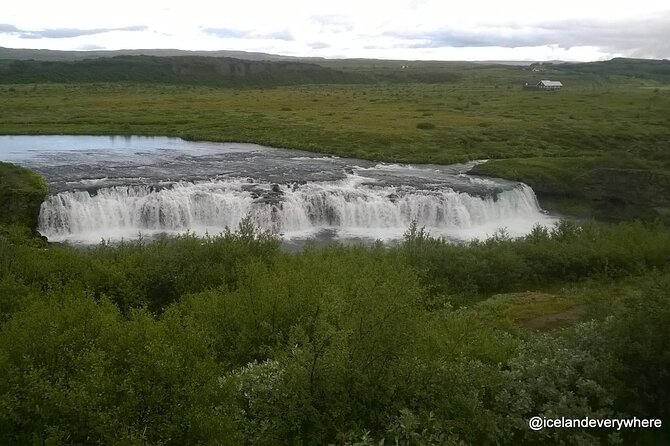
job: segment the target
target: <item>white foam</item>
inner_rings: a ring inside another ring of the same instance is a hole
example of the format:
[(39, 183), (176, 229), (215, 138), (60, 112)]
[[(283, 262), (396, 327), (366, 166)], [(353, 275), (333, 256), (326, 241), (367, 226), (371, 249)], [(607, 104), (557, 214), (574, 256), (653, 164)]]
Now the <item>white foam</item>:
[(50, 197), (42, 204), (39, 231), (53, 241), (65, 241), (81, 243), (98, 243), (102, 238), (113, 240), (135, 238), (140, 233), (147, 235), (162, 233), (174, 234), (188, 231), (198, 234), (217, 234), (228, 228), (235, 229), (248, 214), (260, 228), (282, 234), (286, 239), (308, 237), (325, 230), (333, 231), (341, 238), (360, 238), (390, 240), (400, 238), (413, 220), (433, 235), (463, 240), (486, 237), (503, 228), (512, 236), (525, 235), (535, 224), (550, 225), (555, 221), (542, 213), (532, 189), (522, 184), (491, 197), (474, 196), (448, 189), (436, 191), (419, 190), (409, 187), (378, 186), (370, 183), (370, 179), (350, 174), (346, 179), (334, 182), (312, 182), (300, 186), (282, 185), (280, 194), (273, 193), (271, 184), (250, 184), (244, 179), (218, 180), (194, 183), (182, 182), (160, 189), (143, 186), (105, 187), (92, 196), (88, 191), (63, 192)]

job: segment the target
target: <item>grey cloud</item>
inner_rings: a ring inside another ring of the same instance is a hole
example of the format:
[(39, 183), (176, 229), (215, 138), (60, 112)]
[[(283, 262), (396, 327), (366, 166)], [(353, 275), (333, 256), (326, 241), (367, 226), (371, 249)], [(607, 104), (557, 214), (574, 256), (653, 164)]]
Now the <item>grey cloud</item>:
[(22, 31), (12, 25), (6, 24), (0, 24), (0, 33), (7, 34), (14, 34), (19, 33)]
[(61, 28), (38, 30), (28, 30), (20, 29), (12, 25), (2, 24), (0, 27), (0, 33), (17, 35), (21, 39), (31, 39), (52, 38), (56, 39), (67, 38), (99, 34), (117, 31), (124, 31), (133, 32), (146, 30), (147, 26), (132, 26), (116, 28), (77, 29), (73, 28)]
[(626, 54), (631, 57), (638, 58), (645, 58), (670, 59), (670, 41), (664, 40), (666, 41), (659, 41), (656, 45), (648, 47), (635, 49)]
[(129, 27), (111, 28), (85, 29), (69, 29), (65, 28), (55, 29), (49, 29), (41, 31), (32, 31), (29, 33), (45, 38), (69, 38), (88, 35), (102, 34), (103, 33), (118, 31), (135, 32), (139, 32), (147, 30), (148, 26), (127, 26)]
[(484, 47), (493, 46), (509, 48), (554, 45), (565, 48), (580, 46), (595, 46), (613, 52), (621, 52), (633, 55), (645, 55), (649, 57), (661, 58), (670, 56), (670, 45), (667, 38), (667, 25), (670, 21), (670, 12), (650, 19), (633, 19), (628, 21), (610, 22), (591, 20), (569, 20), (523, 25), (516, 23), (493, 26), (482, 26), (469, 30), (446, 28), (429, 31), (390, 31), (383, 35), (401, 40), (393, 47), (414, 48), (464, 47)]
[(543, 29), (535, 29), (531, 31), (511, 33), (499, 28), (482, 28), (475, 30), (465, 30), (445, 28), (426, 32), (388, 32), (384, 35), (406, 41), (398, 45), (399, 47), (420, 48), (461, 47), (486, 47), (490, 46), (507, 47), (537, 46), (555, 44), (559, 42), (547, 35)]
[(309, 47), (316, 50), (321, 49), (328, 48), (331, 46), (330, 45), (324, 42), (311, 42), (307, 44), (309, 45)]
[(79, 47), (78, 49), (83, 50), (89, 51), (94, 50), (103, 50), (106, 48), (101, 46), (92, 44), (87, 44)]
[(267, 39), (271, 39), (287, 41), (291, 41), (295, 40), (289, 30), (283, 30), (275, 32), (266, 34), (252, 34), (252, 38)]
[(229, 28), (202, 28), (203, 32), (221, 38), (244, 38), (248, 37), (250, 33), (247, 31), (242, 31)]
[(259, 33), (252, 31), (247, 31), (228, 28), (203, 28), (202, 31), (208, 34), (221, 38), (230, 38), (253, 39), (267, 39), (288, 41), (292, 41), (295, 39), (288, 29), (278, 31), (269, 33)]
[(354, 29), (354, 21), (349, 17), (341, 15), (332, 15), (318, 15), (309, 17), (311, 22), (319, 26), (322, 32), (326, 32), (337, 33), (350, 31)]

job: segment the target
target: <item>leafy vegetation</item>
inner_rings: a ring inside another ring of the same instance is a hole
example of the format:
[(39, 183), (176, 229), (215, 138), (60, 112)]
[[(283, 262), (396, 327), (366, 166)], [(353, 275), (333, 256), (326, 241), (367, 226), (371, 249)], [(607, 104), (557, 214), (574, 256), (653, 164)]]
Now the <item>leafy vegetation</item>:
[(433, 123), (427, 122), (421, 122), (416, 124), (416, 128), (419, 129), (426, 130), (430, 130), (435, 128), (435, 126)]
[(48, 191), (43, 179), (27, 169), (8, 163), (0, 162), (0, 225), (16, 225), (31, 228), (36, 228), (40, 205), (47, 195)]
[[(45, 441), (56, 444), (107, 443), (178, 444), (377, 444), (382, 440), (404, 444), (534, 444), (539, 441), (566, 444), (605, 444), (614, 438), (629, 441), (666, 441), (667, 430), (614, 432), (558, 430), (535, 433), (525, 427), (529, 416), (610, 417), (629, 416), (664, 417), (670, 400), (663, 390), (669, 363), (668, 344), (670, 234), (663, 229), (633, 224), (611, 227), (562, 225), (550, 232), (539, 230), (517, 242), (500, 236), (485, 242), (457, 246), (425, 237), (420, 229), (410, 228), (404, 243), (396, 248), (335, 246), (296, 253), (281, 252), (275, 239), (244, 224), (238, 232), (202, 239), (189, 235), (148, 244), (140, 242), (83, 250), (0, 240), (0, 353), (0, 439), (5, 444)], [(539, 333), (528, 327), (541, 316), (564, 313), (577, 305), (586, 309), (562, 330)], [(530, 290), (550, 292), (544, 301), (519, 300), (506, 293)], [(525, 320), (508, 320), (522, 305), (534, 308)], [(576, 284), (573, 290), (553, 291), (567, 282)], [(612, 281), (621, 283), (613, 294)]]

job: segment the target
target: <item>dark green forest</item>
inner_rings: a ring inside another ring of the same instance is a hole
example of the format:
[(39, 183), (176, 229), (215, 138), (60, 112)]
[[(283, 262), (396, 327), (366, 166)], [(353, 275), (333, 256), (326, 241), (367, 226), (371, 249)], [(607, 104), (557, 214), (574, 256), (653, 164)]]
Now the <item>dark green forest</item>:
[(349, 83), (360, 81), (360, 76), (345, 73), (309, 63), (290, 61), (277, 61), (271, 62), (197, 56), (160, 57), (154, 56), (135, 55), (68, 61), (4, 60), (0, 60), (0, 83), (19, 83), (62, 82), (75, 83), (128, 81), (173, 84), (224, 86), (259, 85), (285, 85), (323, 83)]

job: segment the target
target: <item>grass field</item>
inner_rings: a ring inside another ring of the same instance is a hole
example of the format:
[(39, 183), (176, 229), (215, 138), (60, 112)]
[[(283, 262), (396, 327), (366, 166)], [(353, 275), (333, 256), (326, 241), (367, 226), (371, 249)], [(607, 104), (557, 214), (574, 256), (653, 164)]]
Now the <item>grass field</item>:
[[(648, 160), (665, 170), (670, 164), (670, 156), (666, 150), (670, 135), (670, 91), (639, 88), (602, 89), (584, 88), (567, 89), (558, 93), (524, 92), (517, 88), (416, 83), (418, 84), (277, 87), (273, 88), (218, 89), (202, 87), (108, 84), (0, 86), (4, 106), (0, 112), (0, 133), (148, 134), (223, 141), (247, 141), (385, 161), (446, 163), (471, 159), (529, 157), (591, 157), (624, 151), (643, 163)], [(435, 128), (421, 129), (421, 123), (431, 123)]]

